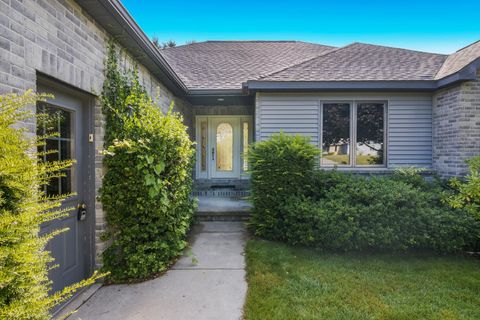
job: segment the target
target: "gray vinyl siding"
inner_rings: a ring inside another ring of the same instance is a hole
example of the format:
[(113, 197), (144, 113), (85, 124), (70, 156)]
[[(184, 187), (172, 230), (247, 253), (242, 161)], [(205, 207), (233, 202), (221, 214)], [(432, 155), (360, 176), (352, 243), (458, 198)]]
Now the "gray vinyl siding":
[(421, 94), (417, 93), (407, 94), (400, 93), (384, 94), (323, 93), (319, 94), (286, 94), (258, 93), (256, 99), (256, 110), (255, 114), (256, 132), (256, 140), (266, 140), (273, 134), (282, 131), (286, 133), (309, 136), (312, 143), (320, 148), (321, 142), (321, 103), (328, 101), (387, 101), (387, 132), (386, 136), (387, 150), (387, 167), (392, 168), (400, 166), (414, 166), (428, 168), (432, 168), (432, 98), (430, 94)]
[(257, 117), (260, 121), (259, 134), (259, 140), (263, 140), (267, 139), (273, 134), (281, 131), (292, 134), (299, 134), (310, 137), (312, 143), (318, 146), (319, 140), (319, 100), (314, 98), (312, 99), (305, 98), (301, 99), (285, 97), (274, 97), (269, 97), (261, 98), (261, 106), (257, 113)]
[(388, 164), (390, 167), (401, 166), (415, 166), (431, 168), (432, 164), (432, 100), (422, 100), (418, 99), (412, 100), (403, 100), (393, 99), (389, 101), (388, 111), (387, 144), (387, 154)]

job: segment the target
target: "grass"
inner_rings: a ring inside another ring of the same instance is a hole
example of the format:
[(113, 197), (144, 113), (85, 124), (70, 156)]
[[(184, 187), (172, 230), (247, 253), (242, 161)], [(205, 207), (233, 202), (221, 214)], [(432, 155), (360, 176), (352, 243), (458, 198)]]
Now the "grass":
[(311, 249), (291, 247), (287, 245), (266, 241), (252, 240), (247, 245), (246, 253), (247, 261), (247, 278), (249, 286), (245, 310), (245, 318), (249, 320), (258, 319), (452, 319), (480, 319), (480, 261), (470, 258), (448, 256), (385, 254), (346, 254), (322, 253)]

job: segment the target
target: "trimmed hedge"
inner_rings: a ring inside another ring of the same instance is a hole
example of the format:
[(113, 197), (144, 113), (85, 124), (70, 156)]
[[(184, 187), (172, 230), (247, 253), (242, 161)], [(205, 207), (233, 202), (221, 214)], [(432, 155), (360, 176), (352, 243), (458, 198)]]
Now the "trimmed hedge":
[(177, 256), (181, 254), (186, 245), (185, 239), (193, 217), (194, 203), (190, 196), (192, 185), (192, 170), (194, 151), (181, 115), (170, 111), (166, 114), (162, 113), (138, 82), (136, 71), (127, 75), (119, 71), (115, 50), (112, 45), (107, 63), (107, 72), (103, 98), (103, 107), (107, 120), (106, 155), (104, 161), (107, 170), (103, 180), (103, 185), (100, 191), (102, 204), (105, 210), (108, 230), (103, 237), (110, 245), (103, 254), (104, 268), (111, 272), (110, 281), (120, 281), (146, 279), (167, 269)]
[[(406, 169), (398, 171), (393, 176), (379, 177), (362, 177), (336, 171), (315, 170), (314, 158), (317, 153), (306, 143), (298, 143), (294, 138), (274, 137), (270, 140), (262, 142), (251, 152), (253, 161), (252, 184), (253, 218), (250, 224), (257, 235), (268, 239), (338, 251), (380, 250), (384, 251), (433, 250), (440, 252), (452, 252), (474, 248), (480, 236), (480, 222), (465, 210), (453, 209), (442, 202), (442, 190), (439, 184), (430, 183), (420, 176), (418, 170)], [(274, 167), (280, 163), (279, 169)]]
[(400, 181), (382, 177), (350, 177), (331, 187), (322, 199), (316, 201), (305, 197), (290, 197), (283, 204), (279, 212), (285, 219), (285, 231), (283, 240), (293, 244), (299, 244), (343, 251), (366, 250), (379, 250), (404, 251), (410, 249), (435, 250), (441, 252), (452, 252), (472, 247), (479, 236), (478, 229), (479, 224), (473, 216), (462, 210), (454, 210), (440, 203), (439, 193), (426, 192)]
[(279, 213), (279, 207), (287, 196), (303, 194), (305, 183), (314, 171), (315, 159), (319, 155), (319, 151), (309, 143), (309, 139), (301, 136), (291, 136), (281, 133), (272, 136), (270, 140), (255, 143), (248, 150), (248, 160), (251, 177), (251, 199), (254, 204), (251, 215), (250, 224), (253, 228), (256, 235), (274, 239), (280, 239), (282, 231), (282, 217)]

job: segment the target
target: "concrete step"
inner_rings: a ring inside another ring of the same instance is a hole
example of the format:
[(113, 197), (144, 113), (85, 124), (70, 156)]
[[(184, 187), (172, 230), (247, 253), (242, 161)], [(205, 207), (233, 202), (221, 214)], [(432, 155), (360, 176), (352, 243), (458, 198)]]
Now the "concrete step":
[(198, 208), (196, 212), (196, 215), (200, 221), (244, 221), (249, 219), (251, 204), (245, 200), (229, 197), (222, 197), (200, 196), (198, 198)]
[(248, 190), (241, 190), (230, 188), (208, 188), (206, 189), (197, 189), (192, 192), (192, 195), (196, 197), (211, 197), (230, 198), (234, 198), (241, 199), (249, 196), (249, 194), (250, 194)]
[(247, 211), (240, 211), (234, 212), (230, 211), (226, 212), (199, 212), (197, 211), (195, 215), (199, 221), (248, 221), (251, 214)]

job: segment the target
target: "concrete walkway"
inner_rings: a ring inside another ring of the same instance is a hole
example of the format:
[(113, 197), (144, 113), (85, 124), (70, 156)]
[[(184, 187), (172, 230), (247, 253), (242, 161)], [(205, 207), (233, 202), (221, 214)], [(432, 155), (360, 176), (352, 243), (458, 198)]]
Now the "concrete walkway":
[(67, 319), (98, 320), (124, 319), (133, 320), (160, 319), (164, 320), (203, 319), (216, 320), (241, 319), (243, 306), (247, 288), (245, 277), (244, 247), (247, 236), (244, 224), (240, 222), (202, 222), (194, 227), (190, 240), (191, 248), (191, 253), (184, 256), (164, 275), (156, 279), (133, 285), (114, 285), (102, 287), (72, 315)]

